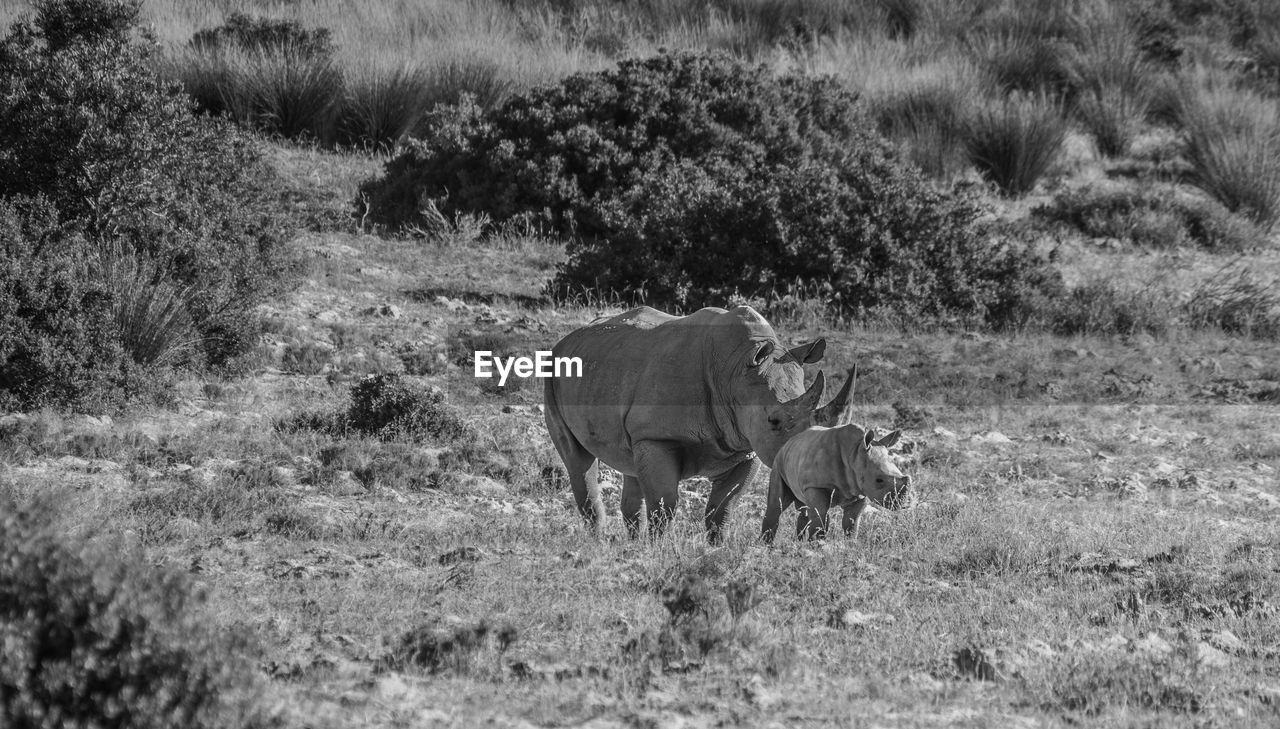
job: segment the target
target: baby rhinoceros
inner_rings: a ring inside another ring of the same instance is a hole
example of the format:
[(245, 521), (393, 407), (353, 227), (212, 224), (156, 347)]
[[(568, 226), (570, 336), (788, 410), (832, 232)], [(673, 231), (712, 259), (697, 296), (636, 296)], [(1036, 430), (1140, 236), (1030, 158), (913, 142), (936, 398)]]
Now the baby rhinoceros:
[(813, 426), (789, 439), (777, 453), (770, 478), (766, 511), (763, 523), (763, 539), (770, 544), (776, 533), (779, 516), (793, 503), (798, 504), (797, 535), (806, 535), (811, 539), (826, 535), (828, 509), (835, 504), (843, 508), (842, 526), (845, 532), (856, 535), (858, 520), (869, 502), (886, 509), (903, 509), (914, 503), (910, 477), (902, 473), (888, 451), (900, 439), (900, 431), (894, 431), (877, 440), (873, 431), (851, 424), (834, 427)]

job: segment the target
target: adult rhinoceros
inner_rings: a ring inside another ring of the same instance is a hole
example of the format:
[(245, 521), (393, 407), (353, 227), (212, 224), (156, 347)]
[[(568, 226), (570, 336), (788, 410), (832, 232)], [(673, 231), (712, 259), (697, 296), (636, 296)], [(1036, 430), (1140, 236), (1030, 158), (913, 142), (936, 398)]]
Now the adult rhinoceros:
[(583, 376), (547, 378), (545, 385), (545, 417), (552, 441), (565, 464), (578, 507), (589, 527), (598, 530), (604, 515), (595, 465), (597, 459), (624, 474), (620, 512), (631, 536), (638, 534), (642, 501), (647, 504), (651, 535), (660, 534), (678, 504), (678, 480), (702, 474), (713, 482), (704, 517), (710, 540), (717, 541), (734, 499), (760, 466), (753, 453), (768, 466), (786, 439), (816, 423), (832, 423), (843, 408), (849, 387), (820, 410), (816, 407), (825, 383), (821, 372), (806, 391), (802, 365), (820, 361), (826, 347), (823, 339), (786, 350), (767, 321), (750, 306), (731, 309), (707, 308), (680, 318), (644, 306), (571, 332), (553, 347), (554, 357), (580, 357)]

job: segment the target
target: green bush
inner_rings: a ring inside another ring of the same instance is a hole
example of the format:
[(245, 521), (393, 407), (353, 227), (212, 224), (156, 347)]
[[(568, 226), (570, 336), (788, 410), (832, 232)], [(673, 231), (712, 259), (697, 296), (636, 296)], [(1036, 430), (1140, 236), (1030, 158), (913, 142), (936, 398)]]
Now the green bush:
[(1266, 240), (1257, 227), (1242, 217), (1234, 215), (1213, 200), (1177, 196), (1172, 188), (1161, 190), (1128, 189), (1104, 191), (1086, 185), (1059, 193), (1051, 203), (1036, 208), (1033, 213), (1037, 218), (1071, 227), (1091, 238), (1112, 238), (1152, 248), (1164, 248), (1192, 244), (1216, 251), (1242, 251), (1265, 245)]
[(69, 538), (64, 528), (55, 527), (47, 502), (25, 503), (0, 495), (0, 683), (0, 725), (18, 727), (90, 726), (115, 728), (252, 726), (261, 722), (251, 705), (253, 693), (247, 643), (239, 636), (211, 631), (183, 573), (153, 569), (143, 553), (118, 544)]
[(409, 438), (448, 442), (466, 439), (472, 435), (471, 429), (455, 410), (445, 403), (445, 394), (437, 388), (425, 387), (391, 374), (366, 376), (351, 389), (351, 401), (346, 418), (346, 425), (353, 430), (385, 439)]
[(484, 213), (498, 225), (514, 219), (531, 220), (569, 238), (569, 259), (550, 286), (562, 298), (585, 292), (684, 308), (723, 302), (731, 295), (772, 297), (815, 287), (847, 309), (893, 308), (905, 316), (981, 316), (1000, 291), (1015, 288), (1000, 276), (1028, 273), (1036, 264), (1006, 265), (1005, 258), (1018, 254), (993, 249), (977, 220), (982, 211), (972, 194), (960, 189), (941, 190), (902, 163), (833, 79), (772, 75), (767, 69), (747, 66), (723, 55), (680, 53), (621, 63), (615, 71), (575, 75), (556, 86), (518, 95), (490, 113), (470, 104), (432, 114), (428, 136), (388, 163), (383, 177), (361, 186), (371, 221), (392, 228), (427, 227), (431, 217)]
[[(115, 271), (147, 269), (150, 281), (108, 280), (116, 309), (158, 313), (171, 304), (185, 311), (171, 313), (194, 329), (190, 359), (219, 366), (250, 350), (258, 334), (252, 307), (287, 284), (290, 264), (280, 224), (270, 208), (275, 178), (250, 142), (225, 123), (192, 116), (188, 99), (176, 88), (162, 82), (152, 69), (154, 46), (123, 31), (48, 38), (45, 29), (95, 27), (85, 19), (99, 16), (107, 27), (137, 4), (115, 0), (43, 1), (36, 4), (35, 24), (17, 23), (0, 43), (0, 76), (6, 79), (0, 97), (0, 199), (44, 197), (65, 227), (77, 231), (85, 249), (74, 257), (103, 274), (105, 257), (116, 255), (122, 265), (105, 265)], [(168, 290), (170, 300), (158, 309), (127, 300), (150, 285)], [(79, 317), (76, 299), (64, 297), (63, 318)], [(31, 230), (34, 239), (61, 234)], [(141, 339), (125, 334), (128, 341), (140, 345)], [(3, 388), (12, 392), (16, 383), (6, 381)], [(156, 360), (143, 353), (140, 361)]]

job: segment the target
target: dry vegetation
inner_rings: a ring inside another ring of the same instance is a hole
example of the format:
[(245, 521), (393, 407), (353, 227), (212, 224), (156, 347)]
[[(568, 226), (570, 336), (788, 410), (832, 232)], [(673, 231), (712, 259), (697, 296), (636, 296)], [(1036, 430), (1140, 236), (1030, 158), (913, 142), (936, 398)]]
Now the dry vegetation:
[[(990, 217), (1051, 249), (1070, 292), (1051, 320), (1001, 332), (848, 314), (815, 297), (759, 302), (786, 341), (828, 337), (827, 373), (858, 365), (857, 420), (905, 429), (901, 454), (924, 502), (908, 513), (871, 513), (857, 539), (760, 544), (763, 479), (741, 499), (724, 546), (709, 549), (700, 528), (707, 483), (685, 482), (677, 525), (655, 544), (627, 541), (616, 517), (599, 543), (583, 530), (542, 423), (539, 386), (478, 383), (468, 361), (474, 347), (524, 354), (617, 307), (601, 301), (554, 305), (543, 286), (565, 259), (565, 242), (460, 215), (416, 239), (376, 236), (346, 218), (360, 185), (388, 159), (314, 144), (263, 143), (304, 268), (297, 291), (258, 308), (266, 330), (240, 372), (178, 374), (174, 403), (98, 417), (50, 409), (0, 414), (0, 509), (27, 509), (46, 526), (24, 528), (89, 564), (88, 594), (127, 573), (103, 614), (143, 608), (177, 649), (253, 662), (257, 670), (222, 676), (238, 704), (199, 703), (211, 726), (930, 726), (1275, 726), (1280, 716), (1280, 324), (1276, 235), (1277, 177), (1274, 32), (1234, 38), (1228, 9), (1269, 6), (1240, 0), (1173, 33), (1188, 60), (1175, 71), (1148, 64), (1149, 84), (1104, 74), (1088, 58), (1126, 55), (1099, 40), (1086, 56), (1035, 40), (1054, 36), (1053, 13), (1013, 14), (967, 41), (950, 36), (958, 21), (943, 2), (676, 2), (437, 0), (433, 2), (151, 2), (143, 10), (166, 46), (165, 69), (194, 63), (189, 37), (243, 11), (330, 29), (345, 83), (403, 69), (447, 100), (489, 82), (495, 96), (667, 47), (718, 47), (791, 71), (832, 73), (863, 93), (873, 119), (937, 180), (992, 181)], [(1070, 107), (1044, 89), (1060, 81), (1015, 77), (1025, 58), (1056, 53), (1086, 101)], [(1042, 121), (1045, 108), (1058, 108), (1043, 143), (1016, 129), (970, 156), (973, 129)], [(448, 88), (440, 80), (451, 63), (488, 68)], [(0, 644), (24, 626), (0, 599)], [(1015, 167), (1007, 185), (981, 162), (991, 156)], [(168, 574), (161, 587), (135, 587), (149, 566)], [(616, 515), (619, 479), (607, 473), (606, 506)], [(1034, 166), (998, 140), (1034, 146)], [(0, 702), (16, 675), (0, 660)]]

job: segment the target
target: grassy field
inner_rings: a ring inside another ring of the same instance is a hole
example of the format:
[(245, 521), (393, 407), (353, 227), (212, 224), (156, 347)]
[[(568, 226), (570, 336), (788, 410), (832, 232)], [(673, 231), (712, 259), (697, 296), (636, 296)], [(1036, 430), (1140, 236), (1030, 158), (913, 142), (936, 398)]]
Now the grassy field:
[[(542, 428), (537, 387), (487, 392), (446, 353), (463, 331), (498, 333), (513, 347), (542, 347), (608, 309), (552, 307), (540, 299), (538, 281), (558, 260), (558, 245), (536, 239), (418, 242), (331, 231), (300, 236), (313, 261), (305, 287), (271, 312), (263, 367), (247, 378), (187, 382), (176, 408), (101, 421), (48, 412), (28, 415), (10, 435), (3, 478), (7, 491), (57, 493), (66, 530), (124, 533), (158, 563), (186, 569), (208, 590), (214, 620), (248, 629), (261, 644), (268, 703), (296, 726), (550, 726), (877, 725), (1271, 725), (1280, 711), (1277, 620), (1280, 387), (1274, 344), (1202, 332), (1126, 339), (890, 331), (870, 326), (833, 326), (803, 312), (775, 324), (786, 338), (829, 337), (828, 372), (859, 362), (859, 420), (907, 429), (906, 457), (925, 503), (906, 514), (873, 514), (858, 541), (758, 543), (763, 483), (742, 498), (726, 545), (708, 549), (698, 519), (707, 484), (687, 483), (677, 528), (656, 545), (626, 541), (616, 517), (599, 543), (580, 526), (567, 490), (540, 477), (556, 461)], [(417, 350), (428, 352), (427, 381), (442, 385), (478, 431), (484, 452), (508, 468), (506, 481), (471, 476), (426, 487), (432, 450), (276, 428), (292, 414), (331, 407), (361, 373), (400, 370)], [(316, 194), (342, 199), (375, 164), (313, 151), (280, 149), (274, 160), (294, 180), (311, 180)], [(402, 639), (420, 647), (480, 620), (517, 631), (506, 651), (493, 638), (423, 667), (403, 658)], [(732, 585), (750, 585), (759, 603), (735, 617), (723, 592)], [(664, 606), (683, 591), (698, 610), (673, 617)], [(605, 492), (616, 514), (617, 479)]]
[[(784, 532), (771, 548), (759, 543), (765, 479), (741, 497), (724, 545), (708, 548), (700, 524), (708, 483), (685, 482), (678, 521), (657, 543), (626, 540), (617, 514), (619, 477), (606, 472), (607, 535), (596, 541), (582, 526), (542, 423), (540, 387), (531, 382), (500, 389), (474, 379), (468, 358), (477, 341), (516, 353), (548, 348), (567, 332), (619, 307), (553, 305), (542, 285), (564, 258), (563, 242), (530, 235), (486, 235), (461, 223), (428, 240), (376, 237), (345, 219), (360, 183), (380, 171), (387, 157), (264, 141), (304, 220), (293, 241), (306, 254), (305, 282), (292, 296), (261, 308), (267, 331), (248, 373), (184, 379), (174, 405), (104, 419), (52, 411), (0, 415), (0, 495), (52, 498), (57, 528), (67, 535), (121, 535), (153, 564), (186, 572), (205, 595), (208, 624), (251, 636), (264, 710), (289, 727), (1101, 726), (1275, 727), (1280, 711), (1280, 354), (1275, 338), (1181, 324), (1066, 336), (1040, 330), (999, 333), (848, 319), (813, 301), (775, 308), (771, 322), (786, 342), (826, 336), (828, 377), (858, 363), (855, 417), (863, 424), (904, 429), (900, 457), (920, 490), (921, 504), (908, 512), (869, 514), (859, 536), (806, 544)], [(733, 46), (747, 21), (716, 13), (644, 35), (624, 27), (619, 48), (586, 31), (634, 22), (610, 5), (563, 3), (585, 17), (574, 36), (548, 16), (543, 34), (528, 33), (538, 14), (496, 2), (151, 2), (145, 6), (161, 40), (174, 45), (240, 9), (332, 28), (345, 63), (390, 66), (436, 54), (489, 54), (527, 85), (670, 44)], [(1044, 231), (1069, 284), (1104, 283), (1174, 307), (1199, 290), (1271, 300), (1280, 266), (1274, 232), (1264, 247), (1227, 251)], [(448, 449), (289, 425), (344, 407), (351, 386), (366, 375), (390, 371), (442, 388), (476, 434), (462, 468)], [(990, 195), (995, 217), (1023, 223), (1064, 189), (1131, 190), (1169, 185), (1183, 198), (1206, 199), (1167, 171), (1171, 132), (1143, 124), (1130, 152), (1109, 160), (1075, 127), (1042, 184), (1018, 200)], [(911, 43), (838, 36), (806, 57), (814, 70), (882, 80), (859, 63), (892, 42), (909, 56)], [(754, 58), (794, 58), (771, 39), (739, 48)], [(942, 66), (913, 61), (892, 66), (937, 81)], [(849, 3), (880, 18), (893, 3)]]

